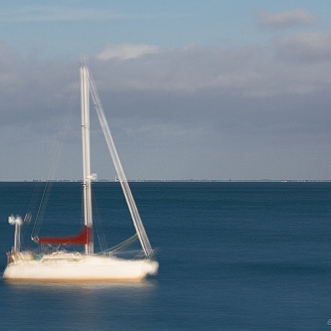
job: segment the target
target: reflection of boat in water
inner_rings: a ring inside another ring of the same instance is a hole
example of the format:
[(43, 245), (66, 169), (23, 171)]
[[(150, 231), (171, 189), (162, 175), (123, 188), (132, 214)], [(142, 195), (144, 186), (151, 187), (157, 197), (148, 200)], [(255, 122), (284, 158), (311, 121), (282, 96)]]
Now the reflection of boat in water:
[[(50, 281), (64, 281), (68, 280), (83, 281), (135, 281), (143, 279), (148, 275), (155, 275), (158, 269), (158, 263), (153, 260), (153, 252), (147, 236), (123, 170), (109, 129), (97, 91), (86, 66), (82, 65), (80, 70), (81, 84), (82, 139), (83, 151), (83, 182), (84, 204), (84, 226), (79, 234), (67, 237), (34, 237), (33, 240), (39, 245), (40, 253), (36, 254), (31, 251), (21, 251), (20, 244), (20, 229), (23, 222), (20, 217), (9, 217), (9, 222), (15, 226), (15, 237), (13, 250), (8, 253), (8, 263), (3, 275), (4, 279), (10, 280), (31, 281), (45, 280)], [(89, 107), (89, 96), (90, 92), (113, 160), (118, 180), (121, 184), (136, 231), (134, 238), (138, 237), (143, 250), (145, 257), (138, 259), (125, 259), (116, 257), (111, 251), (106, 251), (95, 254), (93, 240), (93, 224), (91, 194), (91, 183), (94, 177), (90, 171), (90, 130)], [(51, 245), (61, 246), (70, 245), (84, 245), (84, 252), (70, 252), (63, 250), (58, 250), (48, 253), (42, 248)]]
[(141, 281), (110, 281), (106, 280), (92, 281), (86, 280), (88, 281), (60, 281), (56, 280), (40, 281), (36, 281), (32, 282), (31, 280), (10, 281), (9, 284), (15, 289), (23, 289), (30, 291), (34, 289), (43, 290), (47, 291), (48, 295), (53, 293), (55, 294), (60, 292), (58, 291), (64, 291), (66, 292), (71, 291), (75, 292), (76, 291), (80, 292), (85, 289), (96, 291), (102, 291), (107, 290), (107, 293), (122, 293), (121, 298), (125, 295), (130, 295), (131, 297), (135, 290), (138, 293), (146, 295), (152, 294), (157, 288), (157, 284), (156, 280), (152, 278), (148, 278)]

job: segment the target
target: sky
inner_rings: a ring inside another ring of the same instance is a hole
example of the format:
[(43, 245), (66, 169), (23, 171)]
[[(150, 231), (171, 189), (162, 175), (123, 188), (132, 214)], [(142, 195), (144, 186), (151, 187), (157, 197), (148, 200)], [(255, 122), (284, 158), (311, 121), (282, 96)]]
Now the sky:
[[(84, 58), (94, 78), (126, 176), (133, 180), (264, 180), (330, 180), (331, 78), (331, 5), (326, 0), (304, 1), (289, 0), (265, 1), (180, 0), (100, 1), (71, 0), (63, 1), (13, 1), (0, 3), (0, 181), (9, 181), (81, 178), (81, 137), (79, 85), (79, 66)], [(116, 175), (96, 117), (92, 111), (91, 148), (93, 173), (97, 173), (99, 179), (113, 179)]]

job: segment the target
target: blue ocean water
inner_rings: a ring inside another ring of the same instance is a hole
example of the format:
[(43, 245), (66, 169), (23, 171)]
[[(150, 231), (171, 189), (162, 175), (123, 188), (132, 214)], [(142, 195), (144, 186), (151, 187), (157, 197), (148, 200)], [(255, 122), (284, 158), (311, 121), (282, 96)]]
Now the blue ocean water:
[[(160, 264), (159, 274), (142, 283), (126, 284), (50, 283), (29, 284), (0, 282), (0, 317), (2, 330), (77, 330), (81, 331), (90, 330), (217, 330), (238, 331), (276, 330), (280, 331), (331, 330), (331, 247), (331, 183), (259, 183), (200, 183), (145, 183), (130, 183), (133, 193), (151, 243), (157, 250), (156, 257)], [(79, 231), (81, 214), (81, 183), (54, 183), (40, 232), (45, 234), (68, 235)], [(133, 228), (118, 183), (94, 183), (96, 215), (103, 222), (95, 228), (103, 230), (110, 246), (133, 234)], [(0, 266), (3, 271), (6, 264), (6, 253), (13, 244), (13, 228), (6, 220), (11, 213), (24, 215), (27, 210), (37, 183), (0, 183), (0, 229), (1, 233), (0, 250)], [(33, 225), (32, 221), (23, 232), (25, 247), (30, 245), (29, 238)], [(104, 244), (105, 239), (101, 236), (96, 238), (96, 246)]]

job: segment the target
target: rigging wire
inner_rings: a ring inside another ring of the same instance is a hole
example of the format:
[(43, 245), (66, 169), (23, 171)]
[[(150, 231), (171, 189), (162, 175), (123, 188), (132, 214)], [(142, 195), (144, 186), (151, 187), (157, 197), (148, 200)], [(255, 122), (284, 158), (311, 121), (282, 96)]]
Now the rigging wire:
[(55, 171), (58, 169), (58, 165), (63, 146), (64, 139), (67, 134), (69, 125), (69, 118), (72, 112), (77, 97), (78, 85), (73, 90), (71, 96), (68, 107), (67, 108), (66, 115), (63, 122), (62, 129), (59, 135), (59, 139), (55, 139), (54, 145), (55, 143), (55, 150), (51, 165), (46, 182), (44, 188), (40, 203), (36, 216), (34, 224), (31, 235), (31, 239), (35, 238), (39, 233), (46, 209), (52, 187), (52, 183), (51, 179), (54, 178)]
[(100, 212), (98, 202), (93, 193), (92, 195), (94, 208), (93, 209), (93, 220), (94, 220), (93, 224), (93, 228), (94, 236), (96, 235), (98, 239), (100, 252), (101, 251), (105, 250), (108, 246), (107, 241), (103, 227), (102, 217), (100, 216)]
[(106, 250), (104, 250), (98, 253), (97, 255), (105, 255), (107, 254), (116, 252), (125, 248), (129, 246), (134, 242), (136, 241), (138, 237), (137, 233), (134, 234), (134, 235), (122, 242)]
[[(29, 224), (32, 218), (33, 212), (37, 204), (37, 201), (40, 196), (41, 191), (42, 187), (42, 183), (40, 182), (36, 182), (30, 202), (26, 211), (25, 218), (24, 216), (23, 224)], [(24, 242), (25, 234), (28, 228), (23, 226), (22, 228), (21, 235), (21, 247), (24, 248), (26, 247)]]
[(134, 200), (126, 177), (117, 152), (105, 115), (92, 75), (89, 72), (90, 89), (95, 108), (107, 143), (108, 148), (110, 153), (125, 197), (132, 219), (135, 228), (140, 242), (146, 257), (151, 257), (153, 254), (153, 250), (151, 246), (145, 230), (143, 225), (136, 205)]

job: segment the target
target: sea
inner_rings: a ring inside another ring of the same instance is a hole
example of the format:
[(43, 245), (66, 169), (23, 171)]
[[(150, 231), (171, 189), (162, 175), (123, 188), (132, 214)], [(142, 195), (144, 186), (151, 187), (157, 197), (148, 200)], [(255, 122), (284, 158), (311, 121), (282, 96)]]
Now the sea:
[[(282, 331), (302, 331), (331, 330), (331, 182), (132, 182), (130, 186), (159, 265), (159, 274), (139, 283), (19, 283), (0, 280), (0, 324), (2, 330), (93, 331), (112, 330), (116, 331), (165, 330), (191, 331), (198, 330), (249, 331), (267, 330)], [(22, 246), (34, 249), (31, 233), (42, 235), (71, 235), (79, 231), (81, 224), (82, 206), (81, 182), (54, 182), (48, 194), (43, 188), (43, 182), (0, 182), (0, 189), (0, 253), (0, 266), (3, 271), (6, 266), (6, 253), (13, 247), (14, 227), (7, 222), (10, 214), (23, 216), (28, 212), (32, 213), (31, 221), (22, 226)], [(102, 229), (103, 235), (96, 234), (96, 249), (103, 248), (105, 243), (111, 246), (132, 235), (134, 231), (118, 182), (95, 182), (93, 186), (96, 232)], [(40, 207), (38, 195), (44, 196), (47, 202)], [(42, 215), (42, 222), (34, 220)]]

